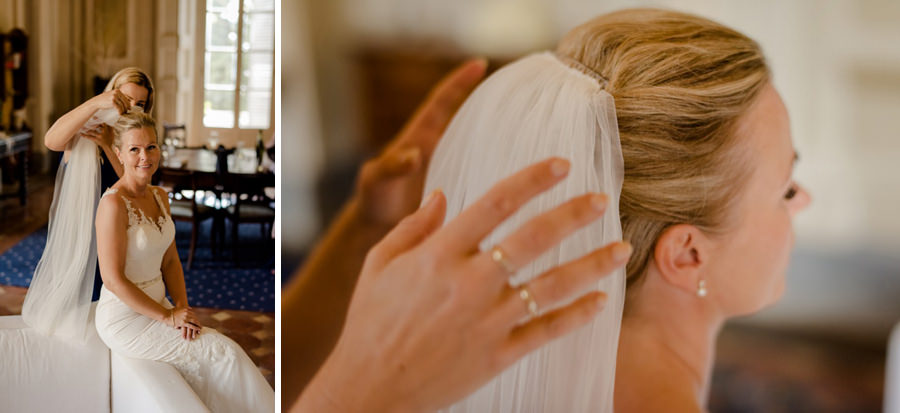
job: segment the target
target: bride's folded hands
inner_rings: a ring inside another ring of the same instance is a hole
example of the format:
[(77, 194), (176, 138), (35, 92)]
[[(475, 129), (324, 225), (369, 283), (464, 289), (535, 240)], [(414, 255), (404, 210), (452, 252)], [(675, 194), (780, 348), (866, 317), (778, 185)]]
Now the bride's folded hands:
[(473, 391), (527, 353), (589, 322), (603, 307), (606, 295), (596, 289), (597, 282), (625, 263), (632, 249), (628, 243), (616, 242), (548, 271), (516, 289), (508, 284), (508, 277), (577, 230), (599, 219), (606, 209), (607, 197), (601, 194), (584, 194), (532, 219), (486, 252), (479, 249), (481, 240), (532, 198), (554, 186), (568, 174), (569, 162), (554, 158), (530, 166), (494, 186), (489, 192), (442, 228), (447, 201), (439, 190), (432, 193), (418, 210), (403, 220), (368, 254), (350, 305), (345, 327), (333, 352), (294, 405), (292, 412), (361, 411), (427, 411), (443, 407)]
[(171, 317), (169, 322), (165, 323), (182, 331), (183, 338), (187, 340), (193, 340), (199, 334), (202, 327), (198, 319), (194, 313), (192, 307), (175, 307), (170, 310)]

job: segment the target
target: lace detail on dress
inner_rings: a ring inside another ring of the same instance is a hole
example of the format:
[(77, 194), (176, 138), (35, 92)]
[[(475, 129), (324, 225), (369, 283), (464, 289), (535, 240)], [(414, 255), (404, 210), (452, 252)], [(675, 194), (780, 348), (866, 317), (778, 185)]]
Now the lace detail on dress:
[[(158, 231), (162, 232), (163, 226), (169, 217), (157, 191), (151, 187), (150, 189), (153, 194), (161, 213), (156, 223), (149, 219), (141, 208), (135, 208), (132, 203), (132, 201), (125, 197), (120, 195), (120, 197), (125, 203), (128, 215), (128, 224), (129, 228), (139, 224), (144, 223), (154, 226)], [(110, 188), (103, 195), (114, 194), (118, 192), (118, 188)]]

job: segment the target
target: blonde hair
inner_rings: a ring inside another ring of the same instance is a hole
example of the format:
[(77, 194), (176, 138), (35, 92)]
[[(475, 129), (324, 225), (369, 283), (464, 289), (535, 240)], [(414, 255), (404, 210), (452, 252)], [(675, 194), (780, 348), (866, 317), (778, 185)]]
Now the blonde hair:
[(148, 128), (152, 130), (155, 138), (158, 142), (158, 134), (156, 128), (156, 123), (153, 117), (146, 113), (140, 110), (132, 110), (120, 116), (114, 127), (115, 131), (115, 135), (113, 145), (117, 148), (121, 148), (121, 137), (126, 132), (130, 130), (137, 129)]
[(118, 71), (110, 80), (104, 90), (107, 91), (117, 89), (126, 84), (131, 83), (144, 87), (148, 92), (144, 109), (145, 113), (150, 113), (153, 106), (154, 89), (152, 81), (146, 73), (137, 67), (128, 67)]
[(614, 98), (624, 162), (624, 179), (619, 206), (624, 238), (633, 244), (635, 250), (626, 266), (627, 285), (632, 286), (646, 274), (656, 244), (663, 231), (676, 224), (691, 224), (712, 235), (722, 234), (728, 227), (733, 202), (739, 198), (750, 169), (739, 152), (736, 124), (769, 81), (769, 70), (758, 44), (736, 31), (704, 18), (678, 12), (649, 9), (630, 9), (598, 17), (570, 31), (558, 45), (557, 54), (564, 58), (573, 59), (596, 72), (608, 81), (606, 89)]

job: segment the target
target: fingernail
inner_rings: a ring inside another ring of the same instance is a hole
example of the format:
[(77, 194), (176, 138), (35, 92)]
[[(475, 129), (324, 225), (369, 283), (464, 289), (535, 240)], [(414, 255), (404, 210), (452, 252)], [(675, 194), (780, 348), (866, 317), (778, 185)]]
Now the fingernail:
[(420, 208), (424, 208), (431, 205), (435, 200), (436, 200), (438, 192), (439, 193), (443, 191), (439, 188), (438, 188), (434, 190), (425, 198)]
[(561, 159), (555, 159), (551, 164), (551, 171), (554, 175), (558, 177), (563, 176), (568, 172), (570, 166), (568, 161)]
[(591, 205), (594, 209), (598, 211), (602, 211), (606, 208), (607, 202), (607, 198), (605, 194), (595, 194), (590, 197), (590, 201)]
[(617, 244), (613, 247), (612, 254), (614, 260), (618, 262), (618, 261), (622, 261), (629, 257), (633, 249), (630, 243), (624, 241)]
[(483, 57), (478, 57), (474, 59), (473, 59), (482, 69), (486, 69), (488, 65), (488, 61), (487, 58)]

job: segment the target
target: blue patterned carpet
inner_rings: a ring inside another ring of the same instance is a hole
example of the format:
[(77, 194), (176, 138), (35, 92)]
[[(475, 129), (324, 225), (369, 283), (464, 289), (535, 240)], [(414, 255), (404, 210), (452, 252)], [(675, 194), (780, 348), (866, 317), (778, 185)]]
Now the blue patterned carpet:
[[(236, 267), (232, 259), (230, 244), (230, 224), (226, 223), (226, 248), (217, 257), (213, 257), (209, 238), (211, 219), (202, 223), (191, 271), (185, 270), (185, 279), (188, 296), (192, 306), (252, 311), (273, 312), (275, 306), (274, 289), (274, 244), (272, 240), (261, 235), (259, 225), (240, 225), (240, 244), (241, 267)], [(0, 256), (0, 284), (25, 287), (29, 286), (34, 269), (38, 262), (46, 242), (47, 231), (45, 227), (31, 234)], [(182, 263), (186, 265), (190, 238), (190, 223), (176, 222), (176, 243)]]

